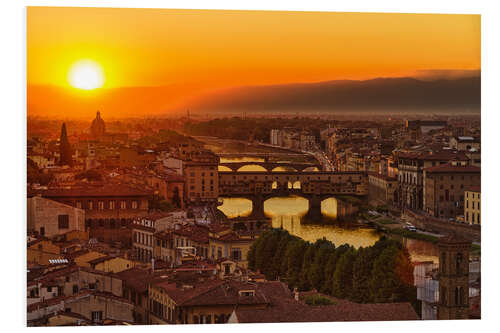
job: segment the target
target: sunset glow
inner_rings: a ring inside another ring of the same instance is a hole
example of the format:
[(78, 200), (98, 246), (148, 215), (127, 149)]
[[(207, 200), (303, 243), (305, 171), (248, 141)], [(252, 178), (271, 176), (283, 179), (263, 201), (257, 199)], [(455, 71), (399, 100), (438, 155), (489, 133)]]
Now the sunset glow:
[[(109, 89), (129, 97), (120, 101), (107, 99), (109, 95), (102, 95), (103, 100), (99, 102), (111, 114), (129, 114), (141, 112), (137, 103), (147, 102), (151, 106), (150, 113), (186, 108), (186, 101), (202, 93), (239, 86), (318, 82), (322, 81), (348, 79), (360, 80), (381, 77), (417, 76), (430, 71), (451, 70), (477, 70), (481, 69), (480, 35), (480, 15), (472, 15), (354, 13), (204, 10), (99, 8), (29, 7), (27, 11), (27, 50), (28, 97), (36, 101), (31, 111), (38, 113), (62, 111), (64, 107), (56, 103), (66, 98), (53, 97), (49, 99), (39, 87), (68, 88), (68, 68), (81, 59), (91, 59), (100, 65), (106, 76), (103, 82), (90, 70), (87, 83), (70, 81), (72, 86), (87, 89), (102, 84), (103, 93)], [(156, 87), (157, 91), (149, 90), (150, 96), (145, 98), (143, 93), (134, 95), (132, 88)], [(83, 110), (77, 106), (74, 111), (75, 116), (82, 115)]]
[(92, 61), (88, 60), (84, 60), (74, 63), (69, 71), (68, 78), (69, 83), (74, 87), (79, 89), (90, 90), (102, 87), (104, 80), (104, 75), (101, 67), (96, 63)]

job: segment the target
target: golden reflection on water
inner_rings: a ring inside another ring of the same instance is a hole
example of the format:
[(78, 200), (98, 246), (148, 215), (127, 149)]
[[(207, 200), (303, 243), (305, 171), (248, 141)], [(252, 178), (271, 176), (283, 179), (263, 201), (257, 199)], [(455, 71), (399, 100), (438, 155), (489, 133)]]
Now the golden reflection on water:
[[(291, 233), (305, 240), (313, 242), (324, 237), (332, 242), (337, 246), (347, 243), (357, 248), (371, 246), (379, 239), (379, 235), (372, 229), (354, 228), (347, 228), (334, 225), (321, 225), (301, 224), (301, 218), (308, 212), (308, 203), (307, 199), (301, 197), (293, 196), (291, 197), (279, 197), (268, 199), (264, 204), (264, 210), (267, 216), (272, 217), (272, 228), (284, 228)], [(223, 198), (223, 205), (218, 208), (230, 218), (241, 216), (248, 216), (251, 212), (252, 208), (252, 204), (250, 200), (241, 198)], [(330, 198), (322, 201), (322, 213), (332, 218), (336, 218), (336, 202), (335, 198)]]
[[(264, 210), (266, 215), (272, 218), (272, 228), (284, 228), (291, 233), (307, 241), (313, 242), (324, 237), (338, 246), (347, 243), (357, 248), (373, 245), (381, 236), (372, 229), (352, 227), (350, 228), (346, 225), (335, 225), (305, 224), (301, 223), (301, 219), (308, 211), (308, 199), (296, 196), (280, 197), (268, 199), (264, 204)], [(404, 239), (404, 244), (408, 249), (413, 262), (430, 261), (438, 263), (438, 255), (436, 246), (428, 242), (410, 239)], [(230, 218), (250, 215), (252, 211), (252, 201), (242, 198), (223, 198), (223, 205), (218, 208)], [(323, 201), (321, 206), (322, 214), (335, 220), (337, 213), (337, 202), (335, 198), (330, 198)], [(232, 158), (220, 158), (221, 163), (240, 162), (261, 162), (265, 159), (254, 157)], [(263, 167), (256, 165), (248, 165), (241, 168), (240, 171), (266, 171)], [(292, 168), (281, 166), (272, 170), (277, 172), (294, 170)], [(231, 169), (219, 165), (219, 171), (231, 171)], [(310, 171), (312, 167), (305, 170)], [(316, 171), (320, 170), (314, 167)]]

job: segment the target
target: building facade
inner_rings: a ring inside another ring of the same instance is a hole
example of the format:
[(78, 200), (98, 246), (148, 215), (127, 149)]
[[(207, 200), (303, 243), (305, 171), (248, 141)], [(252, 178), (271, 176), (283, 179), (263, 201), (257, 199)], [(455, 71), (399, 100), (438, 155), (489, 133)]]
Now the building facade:
[(217, 202), (218, 196), (219, 196), (218, 171), (219, 157), (207, 150), (197, 150), (188, 155), (183, 165), (184, 169), (183, 173), (185, 177), (185, 189), (184, 194), (186, 201), (191, 203), (198, 202)]
[(65, 233), (72, 230), (83, 231), (85, 230), (85, 211), (62, 203), (38, 196), (35, 196), (27, 199), (27, 222), (28, 232), (38, 232), (41, 236), (52, 237), (56, 235)]
[(481, 224), (481, 190), (480, 186), (474, 186), (469, 188), (469, 189), (465, 191), (465, 197), (464, 218), (465, 222), (471, 224)]
[(455, 218), (464, 213), (464, 197), (465, 189), (475, 185), (480, 184), (480, 168), (473, 166), (462, 166), (451, 164), (446, 164), (424, 169), (425, 185), (425, 191), (424, 210), (429, 214), (435, 217), (446, 218)]

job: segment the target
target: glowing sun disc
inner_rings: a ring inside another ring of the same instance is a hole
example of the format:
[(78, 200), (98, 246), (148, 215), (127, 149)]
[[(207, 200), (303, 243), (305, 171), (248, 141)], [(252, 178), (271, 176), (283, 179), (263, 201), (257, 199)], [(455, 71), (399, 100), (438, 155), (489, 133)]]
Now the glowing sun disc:
[(102, 87), (104, 83), (104, 74), (102, 69), (100, 65), (94, 61), (88, 60), (82, 60), (73, 64), (70, 69), (68, 75), (68, 80), (71, 86), (79, 89), (90, 90)]

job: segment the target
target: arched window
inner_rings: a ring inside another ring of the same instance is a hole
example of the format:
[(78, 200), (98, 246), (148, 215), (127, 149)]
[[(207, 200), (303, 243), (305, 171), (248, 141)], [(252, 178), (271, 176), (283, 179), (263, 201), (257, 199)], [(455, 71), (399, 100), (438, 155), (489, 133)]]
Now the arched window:
[(440, 297), (442, 302), (442, 304), (446, 304), (446, 298), (447, 300), (446, 294), (447, 292), (446, 287), (442, 287), (441, 289), (441, 293)]
[(457, 253), (456, 258), (456, 275), (461, 274), (462, 270), (461, 267), (463, 259), (462, 253)]

